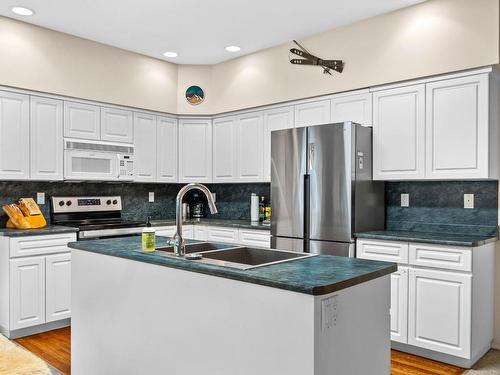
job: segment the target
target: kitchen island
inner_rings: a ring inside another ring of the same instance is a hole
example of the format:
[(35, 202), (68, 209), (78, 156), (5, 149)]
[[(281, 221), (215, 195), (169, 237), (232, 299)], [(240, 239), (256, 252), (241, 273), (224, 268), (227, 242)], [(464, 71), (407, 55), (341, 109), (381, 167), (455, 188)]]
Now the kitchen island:
[[(251, 375), (270, 375), (389, 374), (390, 364), (389, 307), (390, 301), (390, 274), (396, 270), (396, 264), (331, 256), (312, 256), (245, 270), (174, 257), (160, 250), (150, 254), (141, 252), (140, 236), (100, 240), (82, 241), (69, 244), (72, 249), (72, 374), (108, 374)], [(166, 238), (158, 237), (157, 246), (166, 246)]]

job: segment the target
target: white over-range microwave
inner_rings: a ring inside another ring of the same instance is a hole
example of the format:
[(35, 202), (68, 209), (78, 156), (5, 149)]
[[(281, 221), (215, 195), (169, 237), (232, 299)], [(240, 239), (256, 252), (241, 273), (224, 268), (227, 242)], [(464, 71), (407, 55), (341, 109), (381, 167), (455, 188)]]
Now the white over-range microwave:
[(64, 139), (64, 179), (69, 180), (133, 181), (134, 176), (134, 145), (122, 144), (106, 142), (81, 140), (77, 139)]

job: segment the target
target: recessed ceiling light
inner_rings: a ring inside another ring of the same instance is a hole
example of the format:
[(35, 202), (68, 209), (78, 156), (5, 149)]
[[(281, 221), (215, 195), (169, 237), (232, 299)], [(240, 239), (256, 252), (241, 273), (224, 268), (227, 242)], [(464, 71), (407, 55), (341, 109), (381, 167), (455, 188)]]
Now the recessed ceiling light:
[(237, 52), (241, 50), (242, 49), (238, 46), (230, 45), (232, 46), (229, 46), (225, 47), (225, 50), (229, 52)]
[(164, 52), (163, 55), (166, 57), (173, 58), (178, 56), (178, 53), (170, 51), (166, 51), (168, 52)]
[(28, 8), (22, 7), (14, 7), (10, 10), (14, 13), (18, 15), (25, 16), (29, 16), (34, 14), (34, 11)]

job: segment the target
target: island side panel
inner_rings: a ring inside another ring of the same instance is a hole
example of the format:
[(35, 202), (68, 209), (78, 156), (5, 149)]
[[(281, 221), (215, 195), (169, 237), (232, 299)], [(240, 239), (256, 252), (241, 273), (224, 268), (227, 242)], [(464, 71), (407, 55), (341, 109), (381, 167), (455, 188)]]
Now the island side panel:
[(330, 375), (335, 374), (350, 375), (368, 374), (379, 375), (390, 375), (390, 274), (331, 294), (315, 297), (315, 375)]
[(293, 375), (314, 375), (314, 296), (212, 276), (77, 250), (72, 250), (72, 374), (77, 375), (137, 374), (228, 375), (282, 374)]

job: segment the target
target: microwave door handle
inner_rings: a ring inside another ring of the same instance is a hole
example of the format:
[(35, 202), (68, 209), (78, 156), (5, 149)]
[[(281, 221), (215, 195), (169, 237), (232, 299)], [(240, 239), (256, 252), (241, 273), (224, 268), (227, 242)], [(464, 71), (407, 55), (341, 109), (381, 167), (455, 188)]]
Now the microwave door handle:
[(117, 158), (117, 179), (121, 178), (120, 177), (120, 154), (116, 154)]

